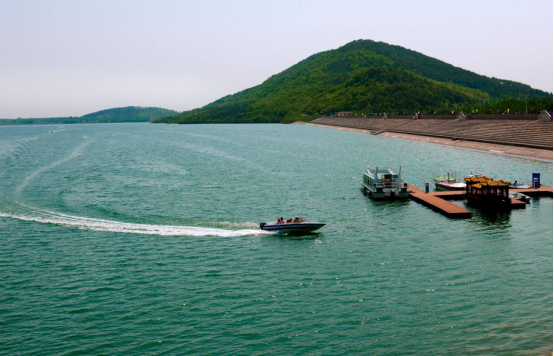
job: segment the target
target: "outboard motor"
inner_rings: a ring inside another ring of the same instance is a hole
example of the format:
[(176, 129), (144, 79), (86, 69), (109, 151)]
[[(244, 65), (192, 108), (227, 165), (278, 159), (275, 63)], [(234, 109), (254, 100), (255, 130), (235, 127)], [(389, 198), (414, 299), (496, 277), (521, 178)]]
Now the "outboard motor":
[(260, 229), (262, 229), (263, 231), (263, 229), (266, 224), (267, 223), (264, 222), (260, 223)]

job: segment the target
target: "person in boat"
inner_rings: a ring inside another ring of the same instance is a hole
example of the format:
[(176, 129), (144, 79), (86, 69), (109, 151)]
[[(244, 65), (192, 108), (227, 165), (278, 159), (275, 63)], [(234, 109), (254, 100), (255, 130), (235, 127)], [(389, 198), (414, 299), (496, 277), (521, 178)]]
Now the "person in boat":
[(301, 222), (300, 221), (299, 217), (295, 217), (294, 222), (295, 223)]
[(284, 220), (282, 216), (276, 223), (277, 224), (284, 224)]
[(518, 184), (517, 180), (515, 180), (513, 184), (515, 186), (519, 185)]
[(285, 222), (288, 223), (292, 223), (292, 219), (289, 219)]

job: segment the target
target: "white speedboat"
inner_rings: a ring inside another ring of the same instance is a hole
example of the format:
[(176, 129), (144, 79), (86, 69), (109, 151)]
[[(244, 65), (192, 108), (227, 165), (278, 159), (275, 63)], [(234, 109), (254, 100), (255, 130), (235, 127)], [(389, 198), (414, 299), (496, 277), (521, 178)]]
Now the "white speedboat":
[(403, 182), (401, 175), (401, 166), (397, 175), (391, 169), (379, 169), (377, 166), (374, 170), (368, 167), (362, 178), (361, 185), (363, 186), (364, 192), (367, 192), (370, 198), (377, 200), (382, 200), (405, 199), (409, 198), (409, 193), (407, 190), (407, 183)]
[(529, 189), (532, 188), (528, 185), (524, 183), (519, 183), (516, 181), (512, 183), (509, 186), (510, 189)]
[(434, 175), (433, 179), (435, 183), (435, 187), (439, 190), (464, 190), (466, 187), (466, 183), (461, 181), (449, 172), (447, 175), (442, 176)]
[(309, 222), (303, 218), (295, 218), (295, 220), (291, 222), (278, 222), (274, 224), (260, 223), (260, 229), (267, 231), (272, 231), (284, 233), (296, 233), (311, 232), (316, 230), (326, 225), (325, 223), (313, 222)]
[(514, 194), (510, 194), (509, 197), (526, 203), (530, 203), (531, 198), (528, 196), (524, 194), (520, 193), (512, 193)]

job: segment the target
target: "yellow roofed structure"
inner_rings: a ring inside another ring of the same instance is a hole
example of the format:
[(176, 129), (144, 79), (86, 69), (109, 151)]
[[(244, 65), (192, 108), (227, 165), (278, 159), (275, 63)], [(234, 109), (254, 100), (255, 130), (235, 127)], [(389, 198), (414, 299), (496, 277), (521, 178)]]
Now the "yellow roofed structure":
[(510, 183), (502, 180), (495, 180), (491, 178), (484, 176), (479, 177), (471, 176), (472, 177), (465, 178), (466, 184), (475, 188), (479, 189), (487, 187), (509, 187)]
[(496, 180), (485, 176), (477, 177), (474, 176), (465, 178), (466, 186), (466, 196), (468, 200), (481, 205), (494, 206), (502, 208), (505, 207), (511, 207), (511, 200), (509, 197), (509, 187), (510, 183), (503, 180)]
[(470, 185), (480, 183), (486, 183), (489, 181), (493, 180), (493, 178), (490, 178), (486, 176), (478, 176), (480, 177), (475, 176), (471, 176), (463, 179), (467, 182), (466, 183)]

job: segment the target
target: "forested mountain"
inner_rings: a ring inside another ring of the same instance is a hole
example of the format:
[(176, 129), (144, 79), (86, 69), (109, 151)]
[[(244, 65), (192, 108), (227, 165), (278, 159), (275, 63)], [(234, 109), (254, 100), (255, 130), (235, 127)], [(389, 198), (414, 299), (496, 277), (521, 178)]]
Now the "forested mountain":
[(177, 112), (172, 110), (155, 107), (151, 107), (129, 106), (130, 107), (115, 108), (99, 111), (82, 116), (82, 118), (95, 119), (101, 122), (120, 122), (124, 121), (129, 122), (144, 122), (170, 115), (176, 114)]
[(24, 118), (0, 120), (0, 125), (4, 124), (63, 124), (86, 123), (108, 123), (131, 122), (148, 122), (163, 117), (177, 114), (178, 112), (166, 109), (154, 107), (150, 107), (128, 106), (130, 107), (114, 108), (91, 113), (80, 117), (65, 117), (43, 118)]
[(271, 77), (259, 85), (220, 99), (204, 107), (154, 121), (170, 123), (251, 122), (287, 122), (299, 120), (309, 120), (322, 114), (330, 114), (338, 111), (371, 112), (410, 112), (445, 113), (464, 107), (513, 98), (524, 103), (526, 98), (545, 98), (552, 103), (551, 94), (520, 83), (488, 77), (465, 70), (405, 48), (369, 40), (357, 40), (337, 49), (315, 54), (282, 72)]

